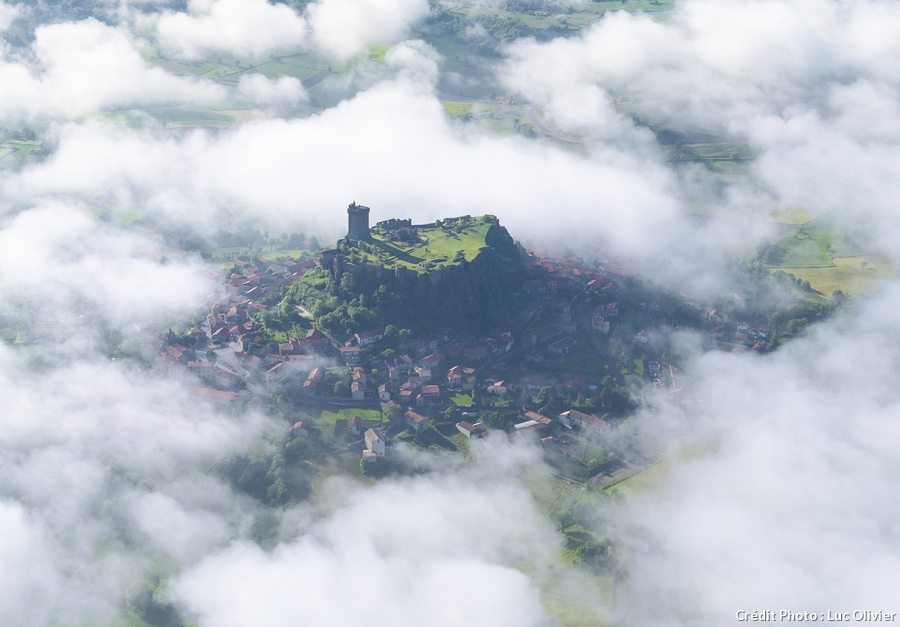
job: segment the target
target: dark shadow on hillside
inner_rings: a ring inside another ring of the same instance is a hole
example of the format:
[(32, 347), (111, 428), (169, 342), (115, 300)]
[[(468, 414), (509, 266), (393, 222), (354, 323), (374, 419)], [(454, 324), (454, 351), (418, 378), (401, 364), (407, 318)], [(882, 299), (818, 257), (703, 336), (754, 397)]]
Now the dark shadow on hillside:
[(369, 241), (389, 254), (400, 260), (414, 265), (419, 263), (420, 259), (401, 251), (395, 247), (378, 239), (372, 238)]
[(765, 259), (766, 264), (772, 266), (780, 266), (783, 262), (787, 252), (784, 248), (774, 245), (769, 247)]

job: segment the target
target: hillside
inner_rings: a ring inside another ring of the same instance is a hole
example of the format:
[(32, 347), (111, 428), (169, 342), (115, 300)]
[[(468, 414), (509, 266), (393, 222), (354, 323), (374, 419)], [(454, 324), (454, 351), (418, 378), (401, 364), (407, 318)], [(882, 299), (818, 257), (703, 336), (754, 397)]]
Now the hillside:
[(520, 289), (524, 278), (524, 268), (519, 249), (510, 234), (491, 216), (445, 220), (427, 225), (413, 225), (406, 221), (391, 221), (394, 228), (374, 226), (370, 237), (355, 244), (344, 238), (329, 254), (336, 261), (323, 261), (323, 266), (308, 273), (290, 289), (285, 298), (288, 308), (299, 305), (314, 314), (317, 326), (339, 335), (387, 324), (424, 330), (440, 326), (461, 329), (484, 330), (510, 317), (514, 293)]

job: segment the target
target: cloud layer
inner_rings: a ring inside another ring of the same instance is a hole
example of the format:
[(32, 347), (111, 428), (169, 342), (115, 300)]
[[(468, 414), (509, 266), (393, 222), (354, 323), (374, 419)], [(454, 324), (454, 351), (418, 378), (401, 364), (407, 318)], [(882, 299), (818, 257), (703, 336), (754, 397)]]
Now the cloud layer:
[[(483, 459), (467, 472), (439, 468), (425, 477), (382, 483), (368, 489), (329, 484), (334, 501), (323, 511), (301, 507), (281, 513), (282, 542), (271, 552), (252, 544), (249, 529), (261, 508), (205, 472), (213, 463), (275, 428), (253, 413), (242, 417), (196, 401), (178, 384), (105, 359), (104, 335), (136, 333), (187, 311), (212, 290), (197, 261), (170, 250), (150, 231), (118, 225), (119, 210), (203, 237), (245, 219), (338, 234), (345, 223), (344, 206), (354, 199), (372, 206), (374, 219), (496, 213), (516, 237), (578, 246), (598, 243), (659, 270), (654, 276), (716, 285), (718, 268), (774, 234), (762, 218), (779, 207), (799, 205), (865, 229), (870, 247), (900, 261), (900, 105), (900, 8), (887, 2), (685, 0), (663, 20), (613, 11), (582, 35), (545, 42), (513, 42), (497, 72), (506, 85), (558, 128), (585, 137), (580, 147), (495, 133), (478, 124), (448, 119), (438, 91), (444, 59), (424, 41), (400, 42), (379, 65), (362, 59), (347, 72), (338, 103), (304, 119), (260, 119), (225, 130), (170, 130), (138, 111), (110, 117), (110, 110), (192, 102), (222, 105), (232, 95), (283, 111), (308, 97), (299, 79), (246, 75), (232, 91), (210, 80), (179, 77), (144, 61), (149, 45), (192, 59), (213, 52), (255, 58), (297, 47), (342, 59), (401, 38), (428, 13), (420, 0), (323, 0), (300, 12), (261, 0), (195, 0), (187, 12), (165, 11), (137, 23), (156, 25), (154, 33), (88, 20), (39, 26), (29, 48), (2, 50), (0, 116), (4, 125), (40, 121), (49, 157), (21, 169), (7, 168), (0, 179), (0, 293), (4, 316), (33, 316), (47, 343), (0, 350), (0, 623), (38, 625), (112, 621), (135, 594), (131, 586), (157, 574), (176, 575), (154, 593), (203, 627), (294, 624), (301, 615), (313, 624), (547, 625), (534, 572), (547, 572), (559, 540), (513, 475), (537, 459), (498, 444), (492, 454), (505, 468)], [(680, 463), (659, 487), (623, 508), (620, 535), (629, 574), (622, 597), (623, 620), (649, 625), (720, 625), (740, 609), (890, 609), (900, 570), (896, 489), (898, 451), (897, 286), (767, 357), (710, 353), (692, 359), (693, 396), (683, 404), (661, 398), (638, 422), (651, 434), (705, 445), (703, 455)], [(700, 167), (674, 167), (649, 125), (747, 143), (756, 153), (745, 178), (724, 177)], [(17, 10), (0, 4), (0, 29), (10, 26)], [(687, 216), (698, 205), (710, 210), (701, 226)], [(498, 99), (497, 111), (527, 113)]]

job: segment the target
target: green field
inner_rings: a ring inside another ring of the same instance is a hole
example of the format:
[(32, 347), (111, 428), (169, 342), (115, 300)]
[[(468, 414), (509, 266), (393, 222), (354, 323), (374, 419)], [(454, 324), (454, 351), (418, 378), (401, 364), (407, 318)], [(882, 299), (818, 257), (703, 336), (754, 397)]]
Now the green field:
[(669, 474), (671, 468), (671, 464), (668, 460), (664, 460), (652, 465), (643, 470), (631, 475), (623, 480), (609, 486), (604, 490), (607, 494), (616, 489), (627, 494), (633, 494), (646, 491), (655, 487)]
[(170, 125), (185, 126), (226, 126), (234, 123), (234, 118), (227, 115), (222, 115), (206, 109), (182, 107), (159, 107), (148, 109), (148, 112), (156, 118), (165, 123)]
[(397, 241), (390, 241), (385, 230), (376, 227), (372, 229), (370, 244), (376, 251), (363, 253), (365, 258), (390, 267), (401, 264), (418, 271), (422, 272), (455, 264), (457, 251), (462, 250), (467, 261), (473, 260), (482, 248), (486, 246), (485, 239), (488, 230), (492, 224), (480, 218), (474, 218), (464, 223), (457, 222), (449, 226), (423, 228), (419, 229), (419, 241), (411, 244)]
[(42, 149), (42, 145), (40, 141), (18, 140), (8, 140), (0, 143), (0, 165), (5, 166), (19, 167), (25, 164), (29, 157)]
[(455, 405), (464, 407), (471, 406), (473, 402), (472, 394), (458, 393), (449, 397), (449, 400), (455, 404)]
[(833, 257), (855, 257), (866, 253), (861, 235), (837, 229), (834, 224), (825, 218), (817, 218), (804, 223), (777, 239), (767, 252), (765, 260), (770, 267), (797, 268), (826, 267), (834, 267)]
[(356, 408), (344, 408), (338, 412), (326, 411), (322, 411), (319, 417), (316, 421), (316, 426), (322, 429), (326, 428), (333, 429), (335, 422), (339, 419), (348, 419), (352, 416), (358, 416), (365, 421), (381, 421), (382, 415), (380, 410)]
[(450, 102), (446, 101), (442, 103), (446, 113), (450, 117), (457, 117), (469, 114), (473, 111), (473, 104), (469, 102)]
[[(833, 267), (790, 268), (789, 272), (800, 279), (809, 281), (813, 289), (827, 295), (839, 290), (851, 295), (857, 295), (869, 293), (879, 280), (895, 279), (900, 277), (900, 273), (893, 267), (885, 256), (861, 256), (857, 257), (837, 257), (832, 259)], [(773, 273), (778, 268), (772, 268)]]
[(824, 295), (831, 295), (836, 289), (855, 296), (870, 291), (877, 280), (897, 277), (898, 273), (884, 256), (867, 255), (864, 233), (838, 227), (826, 217), (813, 218), (804, 210), (794, 209), (776, 213), (773, 217), (783, 228), (790, 229), (776, 240), (765, 253), (765, 262), (772, 272), (783, 269), (801, 280), (808, 281), (813, 289)]

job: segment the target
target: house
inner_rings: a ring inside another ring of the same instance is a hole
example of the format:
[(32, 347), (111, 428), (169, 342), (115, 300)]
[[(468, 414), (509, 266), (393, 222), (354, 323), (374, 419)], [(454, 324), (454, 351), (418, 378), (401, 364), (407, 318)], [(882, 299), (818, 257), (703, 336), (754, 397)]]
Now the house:
[(391, 388), (389, 383), (385, 383), (378, 387), (379, 398), (382, 402), (386, 402), (391, 400)]
[(278, 354), (283, 355), (288, 355), (299, 354), (301, 345), (298, 339), (294, 339), (289, 342), (285, 343), (278, 343)]
[(634, 342), (641, 344), (646, 344), (649, 340), (648, 334), (645, 329), (634, 335)]
[(601, 333), (606, 334), (610, 331), (610, 323), (604, 320), (592, 319), (592, 327)]
[(517, 434), (521, 436), (533, 436), (540, 439), (550, 434), (553, 421), (549, 418), (538, 413), (529, 411), (525, 415), (526, 420), (520, 423), (514, 425)]
[(385, 442), (381, 437), (374, 429), (370, 428), (364, 434), (366, 449), (377, 457), (385, 457)]
[(265, 385), (268, 392), (276, 389), (292, 374), (290, 366), (285, 362), (281, 362), (268, 369), (265, 374)]
[(235, 386), (239, 382), (240, 378), (237, 374), (225, 368), (221, 365), (217, 363), (214, 367), (214, 375), (216, 384), (221, 387), (229, 388)]
[(422, 381), (424, 383), (429, 383), (432, 378), (432, 374), (431, 370), (422, 366), (420, 366), (415, 368), (417, 375)]
[(422, 396), (428, 399), (440, 399), (440, 389), (438, 385), (424, 385), (421, 389)]
[(605, 438), (609, 436), (610, 432), (610, 427), (608, 423), (593, 414), (587, 414), (574, 410), (570, 410), (558, 415), (558, 418), (561, 423), (571, 426), (578, 426), (587, 434), (592, 434), (601, 436)]
[(316, 367), (309, 375), (303, 385), (303, 391), (310, 394), (315, 393), (316, 389), (324, 381), (324, 368), (320, 367)]
[(525, 358), (527, 362), (536, 363), (540, 363), (544, 358), (543, 353), (539, 350), (535, 350), (528, 353)]
[(487, 350), (485, 346), (481, 345), (464, 350), (463, 355), (468, 359), (472, 361), (479, 361), (484, 360), (487, 356)]
[(215, 376), (213, 365), (213, 363), (208, 361), (191, 361), (187, 363), (187, 368), (188, 372), (192, 373), (204, 381), (208, 382), (214, 380)]
[(383, 339), (383, 333), (379, 330), (373, 330), (355, 334), (355, 338), (359, 347), (364, 347), (375, 343)]
[(568, 355), (575, 344), (575, 340), (569, 336), (553, 343), (548, 346), (548, 350), (553, 353), (561, 356)]
[(359, 363), (361, 358), (360, 348), (357, 346), (353, 346), (349, 347), (342, 347), (340, 350), (341, 357), (347, 365)]
[(407, 425), (416, 431), (424, 431), (428, 429), (428, 418), (413, 410), (408, 410), (405, 415)]
[(458, 365), (450, 369), (447, 374), (446, 377), (448, 387), (455, 389), (461, 389), (463, 379), (462, 366)]
[(456, 429), (468, 438), (477, 437), (483, 437), (486, 433), (486, 428), (484, 424), (480, 423), (472, 424), (465, 421), (462, 421), (456, 424)]
[(443, 359), (443, 355), (438, 352), (433, 352), (419, 361), (421, 367), (429, 370), (436, 367), (440, 364)]
[(350, 433), (354, 435), (359, 435), (362, 431), (362, 419), (358, 416), (351, 416), (348, 420), (347, 424), (347, 428)]
[(487, 387), (487, 392), (494, 395), (501, 396), (506, 395), (509, 387), (505, 381), (499, 381)]
[(351, 383), (351, 393), (353, 400), (364, 400), (365, 396), (365, 384), (364, 380), (356, 380)]
[(454, 389), (472, 390), (474, 386), (473, 380), (475, 371), (474, 368), (459, 366), (455, 366), (448, 371), (447, 376), (447, 385)]
[(305, 421), (300, 421), (295, 423), (287, 429), (289, 439), (293, 439), (296, 437), (308, 437), (312, 429), (311, 424)]
[(720, 313), (715, 309), (714, 309), (709, 312), (708, 317), (709, 320), (714, 323), (720, 324), (724, 322), (724, 320)]

